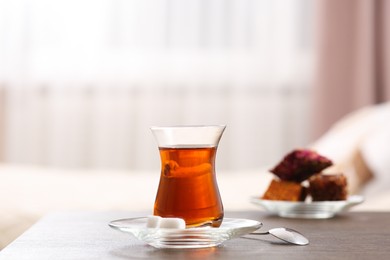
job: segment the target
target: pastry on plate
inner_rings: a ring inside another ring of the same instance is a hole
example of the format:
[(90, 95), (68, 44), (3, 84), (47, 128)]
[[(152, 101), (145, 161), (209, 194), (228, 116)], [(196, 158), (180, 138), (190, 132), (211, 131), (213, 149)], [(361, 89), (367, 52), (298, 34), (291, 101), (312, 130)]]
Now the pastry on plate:
[(299, 183), (307, 179), (315, 174), (319, 173), (326, 168), (332, 165), (332, 161), (329, 159), (319, 154), (312, 150), (306, 149), (298, 149), (291, 152), (285, 156), (281, 162), (272, 169), (270, 171), (280, 179), (286, 181), (291, 181)]
[(306, 197), (307, 193), (307, 188), (302, 185), (299, 183), (288, 181), (279, 180), (273, 179), (270, 184), (263, 196), (262, 199), (271, 200), (294, 201), (304, 201)]
[(334, 174), (330, 175), (326, 174), (317, 174), (309, 179), (309, 186), (308, 190), (313, 201), (330, 201), (347, 200), (347, 181), (346, 177), (342, 174)]

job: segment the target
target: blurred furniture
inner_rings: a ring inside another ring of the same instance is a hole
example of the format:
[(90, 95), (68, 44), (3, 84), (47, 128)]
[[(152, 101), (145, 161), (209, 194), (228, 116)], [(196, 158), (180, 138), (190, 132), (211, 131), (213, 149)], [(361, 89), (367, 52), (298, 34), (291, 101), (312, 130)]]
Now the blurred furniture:
[[(160, 175), (159, 169), (155, 171), (123, 171), (71, 170), (28, 166), (0, 165), (0, 196), (1, 200), (0, 207), (0, 248), (4, 247), (44, 215), (55, 211), (68, 210), (115, 210), (148, 211), (151, 215)], [(217, 178), (222, 199), (226, 210), (255, 209), (256, 207), (249, 202), (250, 196), (261, 194), (269, 182), (271, 175), (265, 172), (256, 170), (252, 171), (222, 172), (217, 170)]]
[(283, 219), (266, 215), (257, 211), (241, 211), (237, 212), (227, 212), (225, 216), (254, 219), (261, 221), (265, 225), (260, 229), (265, 231), (271, 228), (284, 226), (296, 229), (303, 233), (309, 240), (310, 244), (306, 246), (294, 246), (288, 245), (270, 236), (248, 236), (228, 241), (222, 246), (218, 247), (193, 250), (161, 250), (151, 247), (129, 235), (110, 229), (107, 224), (111, 220), (145, 215), (145, 213), (125, 212), (66, 212), (50, 215), (44, 218), (6, 248), (0, 254), (0, 259), (14, 260), (35, 259), (131, 259), (135, 258), (156, 259), (257, 259), (265, 257), (275, 259), (385, 259), (390, 257), (390, 252), (387, 246), (390, 242), (390, 212), (375, 213), (359, 212), (344, 214), (333, 219), (325, 220)]

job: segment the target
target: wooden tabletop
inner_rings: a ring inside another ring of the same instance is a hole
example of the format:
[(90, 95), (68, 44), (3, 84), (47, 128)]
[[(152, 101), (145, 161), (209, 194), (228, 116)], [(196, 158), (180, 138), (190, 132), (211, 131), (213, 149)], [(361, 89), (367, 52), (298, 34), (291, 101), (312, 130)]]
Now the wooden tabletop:
[(297, 229), (310, 240), (310, 244), (306, 246), (299, 246), (289, 245), (270, 236), (243, 237), (231, 240), (218, 247), (201, 249), (157, 249), (145, 244), (129, 235), (109, 228), (107, 224), (111, 220), (130, 217), (144, 216), (146, 213), (122, 212), (65, 212), (52, 214), (45, 217), (7, 247), (0, 252), (0, 259), (16, 259), (20, 260), (27, 259), (208, 259), (350, 259), (390, 259), (390, 212), (352, 212), (343, 214), (331, 219), (322, 220), (288, 219), (272, 216), (260, 211), (247, 211), (245, 212), (226, 212), (225, 217), (254, 219), (263, 222), (262, 230), (277, 227), (287, 227)]

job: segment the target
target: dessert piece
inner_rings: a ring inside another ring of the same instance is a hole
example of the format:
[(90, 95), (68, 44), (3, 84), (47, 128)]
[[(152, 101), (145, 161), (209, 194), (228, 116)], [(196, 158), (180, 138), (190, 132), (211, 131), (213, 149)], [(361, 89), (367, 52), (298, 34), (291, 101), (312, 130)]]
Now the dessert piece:
[(314, 151), (302, 149), (298, 149), (293, 151), (285, 156), (283, 160), (276, 166), (270, 171), (277, 176), (282, 180), (295, 182), (299, 183), (307, 179), (313, 175), (320, 172), (324, 169), (332, 165), (332, 161), (325, 157), (320, 155)]
[(342, 174), (327, 175), (319, 174), (314, 176), (309, 179), (309, 192), (311, 196), (313, 201), (328, 201), (347, 200), (347, 181), (346, 177)]
[(295, 201), (304, 201), (306, 197), (307, 193), (307, 188), (303, 186), (299, 183), (273, 179), (275, 180), (272, 180), (268, 188), (264, 194), (262, 198), (262, 199), (271, 200)]

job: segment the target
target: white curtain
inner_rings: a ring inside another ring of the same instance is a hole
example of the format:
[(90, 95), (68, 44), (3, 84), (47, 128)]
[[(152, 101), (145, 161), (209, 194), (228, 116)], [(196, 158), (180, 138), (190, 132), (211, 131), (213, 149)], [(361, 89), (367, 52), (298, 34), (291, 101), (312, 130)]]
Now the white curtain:
[(41, 0), (30, 1), (16, 0), (12, 1), (0, 0), (0, 144), (0, 160), (13, 163), (34, 163), (72, 167), (99, 167), (145, 169), (156, 168), (159, 164), (157, 149), (148, 127), (159, 124), (228, 124), (227, 130), (220, 144), (217, 162), (220, 168), (229, 169), (255, 168), (273, 162), (292, 147), (305, 145), (307, 141), (308, 98), (312, 56), (310, 23), (312, 3), (306, 0), (289, 1), (273, 0), (80, 0), (57, 1)]

